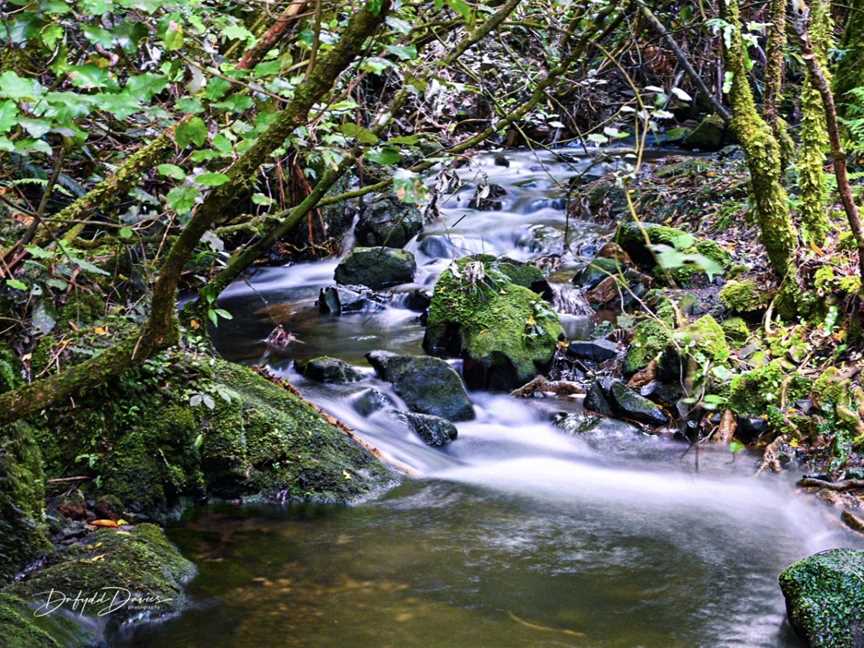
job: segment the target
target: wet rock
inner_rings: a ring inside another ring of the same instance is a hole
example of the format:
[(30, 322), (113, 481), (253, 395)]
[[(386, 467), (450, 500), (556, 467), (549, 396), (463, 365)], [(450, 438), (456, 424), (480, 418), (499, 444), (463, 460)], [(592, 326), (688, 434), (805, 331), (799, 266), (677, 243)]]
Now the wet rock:
[(94, 511), (98, 519), (106, 519), (117, 520), (123, 518), (123, 504), (117, 497), (110, 495), (101, 495), (96, 500), (94, 506)]
[(352, 399), (352, 407), (363, 416), (367, 417), (378, 411), (390, 407), (395, 407), (395, 404), (391, 398), (376, 388), (368, 388), (355, 395)]
[(420, 413), (438, 416), (454, 421), (470, 420), (475, 417), (474, 409), (459, 375), (443, 359), (421, 356), (406, 356), (384, 351), (374, 351), (365, 355), (380, 378), (393, 384), (394, 389), (412, 411)]
[(603, 339), (597, 339), (588, 341), (571, 341), (567, 349), (567, 355), (573, 358), (597, 363), (616, 358), (619, 350), (616, 343)]
[(581, 287), (586, 290), (590, 290), (594, 288), (602, 281), (612, 275), (617, 275), (623, 272), (626, 267), (614, 258), (597, 257), (578, 271), (572, 279), (572, 283)]
[(757, 417), (744, 416), (738, 417), (737, 421), (736, 436), (746, 443), (752, 442), (756, 440), (769, 429), (768, 422), (765, 418)]
[(592, 289), (585, 294), (587, 302), (597, 309), (605, 309), (617, 311), (628, 308), (637, 303), (637, 300), (645, 296), (654, 281), (650, 277), (631, 268), (627, 268), (622, 274), (607, 277), (601, 281)]
[(586, 409), (608, 417), (614, 417), (615, 413), (611, 400), (611, 388), (614, 380), (608, 378), (599, 378), (592, 383), (587, 392), (583, 404)]
[(410, 310), (417, 312), (423, 312), (427, 310), (431, 304), (432, 294), (430, 290), (423, 288), (413, 290), (406, 294), (403, 302), (405, 307)]
[(440, 417), (431, 415), (414, 413), (403, 413), (402, 416), (412, 429), (423, 441), (427, 445), (434, 447), (441, 447), (446, 445), (457, 439), (458, 433), (457, 428), (449, 421)]
[(481, 211), (496, 211), (502, 209), (503, 203), (500, 199), (507, 195), (507, 191), (502, 186), (495, 184), (488, 184), (477, 188), (474, 195), (468, 205), (469, 208), (475, 209)]
[(299, 373), (308, 379), (324, 383), (348, 383), (360, 380), (363, 376), (348, 363), (340, 359), (324, 356), (296, 362), (296, 368)]
[(58, 512), (65, 517), (72, 520), (86, 520), (88, 516), (86, 501), (83, 494), (80, 490), (76, 489), (71, 492), (61, 497), (57, 507)]
[(668, 416), (651, 401), (629, 388), (620, 381), (616, 381), (612, 385), (610, 392), (612, 397), (614, 409), (621, 415), (633, 420), (651, 425), (666, 425), (669, 421)]
[[(423, 343), (425, 350), (432, 355), (463, 357), (463, 374), (468, 385), (473, 388), (501, 390), (511, 390), (529, 381), (541, 370), (548, 368), (563, 330), (555, 312), (533, 291), (515, 283), (492, 261), (474, 261), (465, 258), (443, 273), (436, 285), (429, 311), (427, 328)], [(483, 275), (481, 280), (472, 280), (478, 273)], [(511, 269), (524, 269), (515, 265)]]
[(321, 314), (343, 315), (341, 314), (377, 312), (386, 309), (387, 299), (363, 286), (353, 286), (349, 287), (337, 286), (331, 286), (321, 289), (317, 302)]
[(403, 203), (394, 198), (387, 197), (374, 201), (368, 206), (358, 220), (355, 230), (355, 237), (359, 245), (370, 247), (383, 246), (394, 248), (402, 248), (416, 235), (422, 230), (423, 224), (422, 212), (415, 206)]
[(416, 265), (413, 255), (407, 251), (384, 247), (357, 247), (337, 266), (335, 273), (336, 282), (344, 285), (359, 284), (376, 290), (380, 290), (413, 281)]
[(864, 552), (850, 549), (831, 549), (813, 555), (793, 563), (779, 576), (779, 584), (786, 601), (787, 613), (790, 623), (797, 633), (813, 648), (855, 648), (864, 645), (864, 581), (861, 576), (864, 571)]
[(640, 395), (664, 406), (668, 408), (674, 407), (684, 394), (683, 389), (679, 383), (666, 383), (656, 380), (654, 380), (643, 386), (640, 390)]
[(510, 161), (502, 154), (496, 154), (494, 157), (494, 162), (495, 166), (504, 167), (510, 167)]
[(682, 145), (685, 148), (696, 149), (703, 151), (717, 151), (721, 149), (725, 142), (725, 134), (726, 130), (725, 123), (722, 118), (717, 115), (713, 114), (705, 117), (683, 140)]

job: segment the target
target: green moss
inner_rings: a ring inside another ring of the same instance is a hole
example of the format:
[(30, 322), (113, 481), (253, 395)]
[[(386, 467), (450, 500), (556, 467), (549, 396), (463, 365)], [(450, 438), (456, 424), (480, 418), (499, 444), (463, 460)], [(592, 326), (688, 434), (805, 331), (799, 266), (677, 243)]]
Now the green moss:
[(7, 581), (28, 563), (50, 548), (45, 532), (43, 520), (44, 492), (44, 480), (40, 450), (29, 427), (21, 422), (3, 429), (0, 444), (0, 583)]
[(864, 571), (864, 552), (847, 549), (831, 549), (793, 563), (779, 576), (779, 583), (785, 597), (790, 622), (799, 634), (806, 638), (808, 644), (814, 648), (853, 648), (860, 645), (861, 621), (864, 616), (864, 582), (861, 575)]
[[(81, 544), (72, 545), (54, 557), (49, 565), (35, 572), (27, 578), (8, 587), (6, 591), (38, 605), (45, 602), (44, 593), (54, 590), (69, 594), (74, 593), (97, 594), (105, 587), (125, 588), (138, 597), (144, 597), (153, 604), (148, 611), (157, 615), (176, 611), (183, 607), (185, 599), (183, 585), (194, 575), (195, 569), (192, 563), (182, 557), (174, 545), (169, 542), (160, 528), (152, 524), (141, 524), (129, 530), (101, 529), (87, 536)], [(131, 604), (110, 616), (111, 623), (118, 623), (140, 611)], [(94, 616), (98, 610), (97, 606), (88, 613)]]
[[(455, 327), (461, 340), (461, 349), (454, 349), (456, 354), (463, 353), (474, 360), (493, 363), (505, 361), (511, 364), (519, 380), (527, 380), (536, 375), (537, 368), (548, 363), (551, 359), (563, 330), (557, 316), (535, 292), (510, 282), (508, 277), (492, 263), (485, 263), (485, 279), (473, 285), (462, 276), (458, 277), (449, 269), (442, 274), (435, 288), (429, 311), (426, 337), (423, 344), (428, 350), (436, 347)], [(461, 270), (466, 267), (466, 259), (456, 263)]]
[(742, 346), (746, 341), (750, 334), (749, 328), (743, 319), (737, 317), (724, 320), (721, 325), (728, 343), (733, 346), (738, 347)]
[(861, 280), (859, 276), (853, 275), (837, 275), (833, 266), (829, 265), (823, 265), (816, 270), (813, 277), (813, 284), (818, 294), (822, 297), (837, 293), (841, 295), (855, 295), (859, 293), (861, 289)]
[(772, 297), (771, 293), (760, 288), (753, 279), (727, 281), (719, 293), (719, 300), (725, 309), (734, 313), (750, 313), (765, 309), (770, 302)]
[(672, 339), (672, 329), (668, 323), (653, 318), (640, 321), (634, 329), (633, 336), (624, 359), (624, 371), (625, 375), (633, 374), (646, 366), (664, 350)]
[(832, 411), (838, 405), (848, 407), (851, 401), (850, 386), (850, 381), (842, 376), (836, 367), (829, 367), (813, 382), (812, 393), (815, 404), (825, 411)]
[(723, 329), (711, 315), (705, 315), (675, 333), (675, 337), (677, 341), (687, 354), (691, 355), (695, 352), (699, 352), (711, 360), (714, 365), (725, 364), (731, 355)]
[(779, 401), (780, 392), (785, 375), (779, 362), (774, 362), (738, 375), (733, 378), (730, 386), (729, 405), (733, 411), (742, 416), (763, 416), (771, 406), (775, 406)]
[(0, 342), (0, 393), (11, 390), (19, 386), (23, 383), (21, 376), (21, 369), (17, 354), (5, 343)]
[(11, 594), (0, 593), (0, 635), (4, 648), (88, 648), (99, 643), (97, 637), (87, 628), (77, 625), (71, 620), (60, 614), (41, 616), (35, 616), (34, 611), (25, 600)]
[(676, 283), (686, 285), (696, 277), (702, 275), (704, 271), (701, 264), (688, 261), (666, 271), (655, 269), (657, 264), (656, 253), (648, 246), (662, 245), (670, 247), (689, 258), (697, 255), (705, 258), (716, 264), (723, 272), (731, 264), (731, 255), (721, 246), (713, 241), (698, 238), (680, 229), (653, 223), (641, 223), (627, 222), (619, 225), (616, 231), (615, 239), (638, 265), (645, 269), (654, 269), (658, 278), (663, 279), (668, 273)]
[(164, 515), (184, 497), (216, 496), (231, 498), (263, 494), (290, 498), (347, 501), (383, 484), (389, 477), (385, 468), (299, 396), (246, 368), (216, 359), (176, 351), (161, 354), (111, 383), (77, 397), (75, 409), (52, 408), (34, 419), (50, 477), (87, 473), (97, 478), (86, 483), (87, 496), (112, 495), (120, 499), (128, 509)]

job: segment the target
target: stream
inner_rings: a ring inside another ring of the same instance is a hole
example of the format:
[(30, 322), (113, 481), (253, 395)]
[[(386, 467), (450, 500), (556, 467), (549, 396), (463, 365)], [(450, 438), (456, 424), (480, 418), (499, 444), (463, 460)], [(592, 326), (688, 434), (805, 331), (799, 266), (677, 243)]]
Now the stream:
[[(255, 506), (212, 505), (192, 510), (169, 534), (200, 570), (189, 589), (190, 606), (180, 617), (140, 627), (116, 643), (124, 647), (243, 648), (266, 646), (317, 648), (646, 647), (800, 646), (788, 625), (776, 576), (792, 561), (824, 548), (860, 545), (834, 523), (830, 512), (794, 492), (795, 472), (754, 477), (758, 457), (717, 447), (693, 451), (669, 438), (638, 433), (624, 423), (606, 420), (591, 432), (571, 437), (551, 423), (552, 414), (567, 410), (579, 416), (581, 406), (554, 400), (517, 400), (507, 395), (471, 392), (478, 418), (458, 425), (459, 438), (444, 449), (433, 449), (385, 416), (362, 417), (352, 406), (357, 394), (372, 385), (400, 402), (388, 384), (376, 379), (363, 354), (378, 349), (421, 355), (422, 325), (399, 298), (381, 312), (336, 316), (319, 314), (315, 301), (321, 288), (333, 284), (334, 260), (264, 269), (228, 288), (219, 302), (235, 316), (215, 330), (216, 345), (228, 359), (257, 363), (265, 354), (264, 340), (277, 321), (297, 335), (294, 358), (330, 355), (356, 364), (365, 374), (361, 382), (340, 385), (311, 383), (294, 372), (291, 359), (269, 358), (270, 367), (389, 456), (410, 467), (420, 476), (354, 506), (317, 505)], [(607, 229), (588, 222), (567, 222), (562, 204), (569, 175), (606, 171), (563, 162), (550, 153), (512, 151), (503, 167), (493, 154), (479, 155), (458, 172), (466, 186), (440, 203), (441, 217), (406, 247), (417, 257), (416, 285), (396, 288), (396, 292), (430, 286), (453, 258), (481, 252), (527, 260), (564, 252), (564, 231), (570, 241), (561, 259), (564, 267), (593, 254)], [(467, 207), (477, 182), (483, 177), (508, 189), (500, 210), (477, 211)], [(577, 296), (558, 285), (568, 327), (585, 325), (585, 312)]]

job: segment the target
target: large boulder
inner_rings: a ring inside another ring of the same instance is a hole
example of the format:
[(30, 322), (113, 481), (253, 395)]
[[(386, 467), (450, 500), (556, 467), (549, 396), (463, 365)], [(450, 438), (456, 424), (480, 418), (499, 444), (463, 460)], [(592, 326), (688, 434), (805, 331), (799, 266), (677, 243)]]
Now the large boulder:
[(404, 203), (390, 197), (377, 200), (368, 206), (358, 220), (355, 230), (355, 238), (359, 245), (372, 247), (377, 246), (384, 246), (394, 248), (402, 248), (416, 235), (422, 230), (423, 224), (422, 212), (415, 206)]
[(246, 367), (205, 356), (171, 350), (76, 399), (76, 408), (53, 408), (34, 421), (48, 478), (82, 474), (95, 477), (81, 486), (88, 498), (110, 495), (117, 497), (127, 511), (162, 517), (185, 498), (217, 497), (231, 499), (257, 495), (282, 500), (348, 501), (390, 482), (390, 473), (374, 456), (351, 440), (345, 432), (285, 384), (274, 382)]
[(723, 147), (726, 139), (726, 125), (723, 119), (714, 113), (706, 116), (684, 139), (682, 143), (682, 147), (704, 151), (718, 151)]
[(507, 274), (491, 262), (461, 260), (441, 274), (435, 289), (429, 311), (423, 345), (427, 353), (440, 356), (463, 357), (463, 374), (469, 388), (509, 390), (524, 384), (550, 364), (563, 330), (557, 315), (538, 294), (530, 289), (512, 282)]
[(419, 356), (398, 355), (387, 351), (374, 351), (365, 355), (380, 378), (393, 384), (394, 391), (404, 400), (409, 409), (417, 413), (434, 415), (453, 421), (472, 420), (476, 414), (460, 377), (446, 362), (438, 358)]
[(848, 549), (834, 549), (818, 553), (793, 563), (779, 576), (779, 584), (786, 600), (788, 618), (792, 626), (811, 648), (860, 648), (864, 643), (864, 552)]
[(381, 290), (405, 283), (409, 283), (413, 281), (416, 265), (414, 257), (410, 252), (386, 247), (357, 247), (344, 259), (340, 262), (335, 271), (335, 279), (339, 284), (348, 285), (358, 284), (377, 290)]

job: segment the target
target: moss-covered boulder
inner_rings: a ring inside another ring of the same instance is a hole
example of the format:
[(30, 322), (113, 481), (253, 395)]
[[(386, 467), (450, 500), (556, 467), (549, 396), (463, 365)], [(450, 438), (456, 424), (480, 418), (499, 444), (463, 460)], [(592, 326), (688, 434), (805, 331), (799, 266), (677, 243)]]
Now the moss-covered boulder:
[(90, 648), (101, 644), (101, 640), (93, 627), (77, 623), (67, 616), (59, 613), (41, 616), (37, 616), (33, 606), (20, 597), (7, 593), (0, 593), (0, 644), (5, 648)]
[(742, 280), (730, 280), (724, 285), (719, 294), (719, 301), (727, 311), (739, 314), (748, 314), (758, 312), (766, 309), (774, 296), (773, 291), (768, 291), (761, 287), (752, 279), (744, 279)]
[(375, 290), (380, 290), (413, 281), (416, 265), (414, 257), (410, 252), (386, 247), (357, 247), (344, 259), (340, 262), (335, 271), (335, 279), (338, 284), (359, 285), (366, 286)]
[(320, 356), (315, 358), (300, 361), (296, 362), (296, 368), (300, 374), (311, 380), (327, 383), (345, 383), (354, 382), (361, 379), (362, 375), (346, 361), (328, 356)]
[(847, 549), (834, 549), (818, 553), (790, 565), (779, 577), (779, 583), (785, 597), (789, 621), (798, 634), (813, 648), (856, 648), (864, 644), (864, 552)]
[(184, 497), (214, 497), (234, 498), (260, 494), (282, 498), (346, 501), (381, 485), (390, 477), (385, 467), (287, 386), (275, 383), (245, 367), (217, 359), (175, 351), (162, 354), (111, 382), (76, 399), (76, 409), (52, 408), (31, 421), (38, 429), (48, 477), (84, 474), (95, 478), (85, 483), (86, 496), (115, 495), (128, 509), (152, 514), (166, 513)]
[(557, 315), (534, 291), (514, 283), (492, 263), (461, 260), (441, 275), (435, 289), (429, 311), (423, 345), (426, 352), (434, 355), (464, 358), (463, 374), (468, 387), (509, 390), (527, 382), (550, 363), (563, 330)]
[(43, 520), (44, 492), (44, 480), (40, 450), (31, 431), (25, 424), (19, 423), (3, 429), (0, 438), (0, 583), (9, 581), (15, 574), (29, 563), (50, 549)]
[(725, 142), (726, 125), (723, 119), (714, 113), (706, 116), (683, 140), (682, 145), (686, 148), (697, 149), (701, 151), (717, 151), (723, 147)]
[(652, 318), (648, 318), (641, 321), (635, 326), (632, 337), (625, 356), (623, 368), (625, 375), (630, 375), (638, 371), (646, 366), (661, 353), (665, 350), (672, 338), (672, 328), (664, 321)]
[[(682, 230), (654, 223), (636, 223), (631, 221), (619, 224), (614, 239), (642, 269), (655, 271), (655, 275), (662, 279), (669, 275), (677, 284), (687, 285), (695, 278), (706, 274), (709, 270), (712, 275), (724, 272), (731, 264), (732, 257), (724, 248), (714, 241), (698, 238)], [(658, 252), (652, 246), (665, 246), (667, 253), (675, 255), (676, 264), (664, 271), (658, 267)]]
[(714, 365), (721, 365), (727, 362), (731, 354), (723, 329), (711, 315), (705, 315), (690, 323), (675, 332), (675, 341), (687, 357), (698, 353), (711, 360)]
[(721, 325), (728, 343), (736, 348), (742, 346), (746, 341), (750, 334), (749, 328), (744, 320), (738, 317), (734, 317), (723, 321)]
[(810, 392), (812, 385), (810, 380), (796, 373), (789, 374), (785, 373), (782, 361), (777, 360), (735, 376), (731, 381), (728, 401), (730, 409), (741, 417), (766, 417), (777, 411), (780, 404), (780, 395), (784, 393), (787, 404), (807, 396)]
[[(133, 617), (155, 618), (177, 612), (185, 605), (184, 585), (195, 573), (195, 566), (182, 556), (158, 526), (150, 523), (121, 529), (102, 529), (89, 534), (82, 543), (72, 545), (53, 556), (49, 564), (6, 588), (5, 592), (27, 602), (39, 612), (57, 614), (62, 610), (81, 613), (90, 617), (100, 616), (114, 627)], [(93, 601), (73, 609), (73, 600), (80, 591), (82, 598), (94, 597)]]

